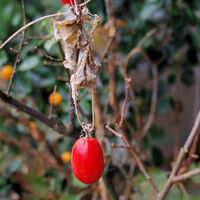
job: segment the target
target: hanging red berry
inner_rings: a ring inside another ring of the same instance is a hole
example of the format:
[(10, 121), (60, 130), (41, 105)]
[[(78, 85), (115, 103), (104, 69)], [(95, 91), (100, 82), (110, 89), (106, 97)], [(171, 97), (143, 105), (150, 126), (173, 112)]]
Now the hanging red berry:
[(73, 147), (71, 157), (71, 161), (72, 169), (76, 178), (83, 183), (87, 184), (91, 184), (97, 182), (102, 175), (102, 174), (104, 170), (104, 160), (103, 153), (101, 147), (99, 143), (95, 138), (90, 137), (88, 138), (85, 137), (78, 139), (75, 143)]
[(70, 4), (68, 5), (73, 6), (75, 4), (74, 0), (60, 0), (62, 4)]

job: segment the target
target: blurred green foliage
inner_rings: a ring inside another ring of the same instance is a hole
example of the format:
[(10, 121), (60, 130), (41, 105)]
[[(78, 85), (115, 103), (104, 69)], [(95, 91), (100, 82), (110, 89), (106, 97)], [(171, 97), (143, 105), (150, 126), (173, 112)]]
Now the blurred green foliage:
[[(114, 0), (115, 14), (116, 18), (125, 22), (125, 26), (118, 28), (117, 40), (119, 44), (117, 51), (124, 56), (134, 48), (150, 30), (157, 27), (157, 32), (155, 36), (151, 37), (144, 43), (143, 48), (154, 61), (164, 58), (158, 67), (158, 72), (160, 76), (166, 70), (170, 71), (167, 81), (159, 80), (158, 102), (157, 113), (165, 113), (172, 105), (173, 97), (168, 90), (168, 85), (175, 85), (178, 75), (178, 66), (182, 65), (181, 76), (181, 80), (183, 84), (190, 86), (195, 83), (194, 76), (193, 67), (199, 63), (198, 57), (198, 53), (200, 49), (200, 22), (199, 24), (200, 1), (194, 0), (189, 1), (175, 0)], [(52, 21), (48, 19), (34, 25), (27, 30), (27, 36), (37, 36), (44, 37), (48, 36), (47, 39), (33, 40), (28, 40), (28, 44), (25, 45), (20, 56), (21, 61), (17, 69), (11, 93), (16, 98), (39, 111), (47, 115), (49, 110), (48, 96), (53, 90), (55, 83), (64, 100), (59, 106), (54, 108), (53, 112), (58, 115), (63, 122), (68, 122), (68, 88), (65, 82), (58, 80), (58, 76), (66, 79), (67, 75), (62, 67), (57, 67), (44, 65), (44, 61), (49, 61), (34, 50), (34, 46), (38, 46), (54, 58), (62, 58), (59, 51), (53, 36)], [(66, 199), (77, 200), (82, 198), (82, 193), (87, 186), (81, 184), (74, 178), (70, 185), (55, 169), (48, 169), (43, 176), (32, 173), (25, 175), (19, 171), (23, 171), (23, 163), (27, 162), (28, 158), (16, 148), (1, 141), (0, 142), (0, 199), (5, 200), (9, 200), (14, 191), (20, 194), (24, 188), (16, 188), (19, 182), (25, 182), (30, 188), (32, 196), (28, 199), (46, 199), (49, 193), (52, 192), (59, 196), (55, 199), (63, 200)], [(4, 41), (13, 33), (23, 25), (23, 19), (20, 1), (14, 0), (1, 0), (0, 11), (0, 43)], [(37, 1), (31, 0), (25, 1), (26, 13), (28, 22), (47, 14), (59, 12), (62, 8), (61, 3), (57, 0), (43, 0)], [(149, 136), (144, 140), (143, 147), (144, 151), (150, 151), (152, 160), (154, 166), (163, 166), (165, 158), (159, 148), (154, 145), (153, 141), (158, 140), (165, 134), (163, 128), (154, 125), (150, 130)], [(31, 147), (38, 148), (36, 143), (27, 132), (27, 128), (20, 124), (13, 123), (3, 116), (0, 115), (0, 132), (6, 133), (11, 138), (19, 141), (24, 139), (31, 140)], [(64, 151), (71, 151), (73, 140), (70, 138), (62, 138), (57, 139), (54, 131), (47, 129), (41, 122), (36, 122), (40, 130), (46, 134), (50, 142), (58, 141), (57, 153), (59, 154)], [(142, 116), (148, 115), (152, 89), (147, 89), (145, 86), (141, 88), (135, 88), (137, 103)], [(112, 114), (112, 110), (108, 105), (107, 94), (108, 96), (108, 75), (105, 71), (104, 65), (100, 73), (99, 88), (100, 98), (103, 111), (108, 108), (108, 112)], [(3, 50), (0, 50), (0, 68), (7, 63), (13, 65), (15, 59), (15, 54), (9, 48), (17, 49), (19, 45), (20, 37), (18, 36), (11, 41)], [(96, 13), (102, 17), (103, 23), (107, 21), (105, 5), (103, 0), (92, 0), (89, 6), (91, 13)], [(142, 175), (138, 175), (135, 179), (136, 186), (147, 196), (143, 199), (152, 199), (152, 191), (148, 184)], [(166, 175), (161, 169), (153, 168), (150, 171), (156, 184), (161, 189), (166, 179)], [(87, 118), (91, 119), (91, 100), (90, 95), (86, 94), (80, 103), (81, 110)], [(124, 101), (124, 81), (120, 69), (116, 69), (118, 97), (120, 101)], [(133, 70), (140, 70), (140, 64), (144, 59), (140, 55), (136, 55), (129, 61), (129, 69), (130, 75)], [(167, 199), (184, 199), (177, 188), (178, 187), (174, 187), (169, 194)], [(127, 120), (131, 125), (136, 131), (135, 115), (133, 115), (133, 108), (129, 106), (129, 111), (127, 116)], [(17, 113), (13, 109), (7, 108), (15, 117), (22, 116), (29, 121), (34, 120), (29, 116)], [(7, 89), (7, 83), (0, 82), (1, 89)], [(142, 199), (139, 193), (135, 193), (132, 199)], [(152, 78), (151, 68), (148, 66), (148, 77)], [(190, 200), (199, 198), (191, 195)], [(20, 179), (13, 179), (17, 174)], [(66, 167), (71, 168), (68, 163)], [(76, 129), (80, 129), (78, 125)]]

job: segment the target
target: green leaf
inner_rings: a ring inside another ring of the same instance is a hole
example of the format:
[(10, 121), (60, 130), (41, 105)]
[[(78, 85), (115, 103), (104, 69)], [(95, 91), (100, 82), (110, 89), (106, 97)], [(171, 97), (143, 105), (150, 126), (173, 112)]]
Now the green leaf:
[(25, 71), (30, 70), (37, 67), (40, 63), (39, 57), (37, 56), (31, 56), (27, 58), (20, 64), (18, 69), (20, 70), (18, 71)]
[(0, 66), (4, 65), (8, 60), (8, 58), (7, 54), (5, 50), (1, 50), (0, 53)]
[(79, 200), (80, 199), (79, 195), (72, 195), (65, 194), (61, 195), (61, 197), (57, 200), (68, 200), (66, 199), (73, 200)]
[[(200, 183), (200, 175), (195, 175), (197, 176), (193, 176), (191, 179), (192, 181), (198, 184)], [(194, 163), (190, 165), (189, 170), (190, 171), (195, 169), (200, 168), (200, 163), (194, 164)]]
[(17, 173), (13, 174), (13, 179), (20, 184), (22, 185), (20, 186), (30, 192), (29, 199), (37, 197), (37, 199), (43, 198), (47, 196), (49, 192), (49, 185), (47, 181), (46, 181), (44, 177), (41, 177), (34, 174), (23, 174), (20, 172), (15, 172)]
[(54, 38), (52, 38), (48, 40), (44, 43), (44, 47), (46, 51), (50, 51), (53, 45), (57, 43), (56, 42)]
[(153, 139), (159, 139), (163, 137), (164, 133), (164, 129), (160, 127), (156, 126), (152, 126), (150, 130), (150, 134)]
[(16, 160), (12, 161), (11, 161), (8, 166), (6, 170), (7, 173), (10, 174), (21, 169), (22, 165), (21, 162), (20, 162)]
[(42, 68), (37, 68), (33, 73), (29, 74), (29, 78), (33, 83), (36, 86), (40, 88), (42, 88), (49, 87), (54, 85), (56, 80), (54, 75), (51, 70), (50, 70), (46, 67), (40, 67)]
[(160, 1), (154, 0), (148, 0), (144, 5), (140, 14), (141, 19), (144, 20), (148, 20), (156, 11), (157, 10), (161, 7), (162, 3), (162, 1), (158, 2)]
[[(133, 195), (133, 200), (146, 200), (155, 199), (154, 193), (152, 188), (149, 184), (149, 183), (146, 179), (143, 174), (139, 174), (134, 178), (134, 182), (139, 189), (140, 190)], [(167, 176), (165, 172), (158, 168), (152, 168), (148, 169), (149, 176), (151, 176), (154, 183), (157, 187), (160, 192), (164, 186), (167, 179)], [(181, 199), (182, 196), (178, 188), (174, 185), (169, 192), (165, 200), (180, 199)]]
[(72, 180), (72, 184), (77, 187), (83, 189), (87, 187), (87, 185), (79, 181), (74, 175), (73, 173)]
[(15, 89), (14, 91), (17, 95), (22, 97), (27, 94), (31, 92), (32, 90), (32, 84), (30, 79), (28, 78), (27, 73), (23, 72), (24, 73), (17, 73), (16, 79), (15, 82)]

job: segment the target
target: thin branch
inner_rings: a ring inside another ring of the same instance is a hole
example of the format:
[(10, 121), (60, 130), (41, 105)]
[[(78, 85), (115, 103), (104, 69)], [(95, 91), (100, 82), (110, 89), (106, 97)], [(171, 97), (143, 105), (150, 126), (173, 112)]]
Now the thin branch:
[(2, 116), (7, 117), (13, 120), (18, 123), (20, 123), (26, 126), (29, 126), (29, 122), (25, 119), (18, 116), (17, 117), (13, 115), (7, 110), (4, 108), (0, 106), (0, 111), (1, 115), (4, 115)]
[(176, 176), (173, 178), (173, 182), (175, 183), (184, 181), (191, 178), (192, 177), (197, 175), (200, 174), (200, 168), (196, 168), (198, 169), (195, 169), (189, 172)]
[(39, 156), (43, 161), (52, 167), (57, 169), (59, 171), (65, 174), (68, 179), (70, 177), (70, 173), (64, 168), (63, 169), (62, 165), (58, 164), (58, 162), (49, 155), (47, 153), (40, 151), (35, 150), (30, 147), (27, 142), (21, 141), (16, 141), (10, 138), (5, 134), (1, 133), (3, 134), (0, 134), (0, 139), (7, 143), (8, 144), (13, 145), (20, 149), (20, 150), (29, 154), (30, 155), (37, 157)]
[(117, 145), (114, 143), (112, 143), (111, 146), (113, 148), (121, 148), (130, 149), (130, 147), (129, 146), (121, 145)]
[(129, 61), (131, 57), (137, 53), (140, 53), (141, 52), (141, 48), (145, 41), (156, 32), (156, 29), (154, 29), (152, 30), (146, 34), (139, 44), (130, 51), (126, 57), (125, 60), (123, 68), (125, 77), (127, 76), (127, 70)]
[(153, 63), (149, 56), (143, 51), (142, 52), (142, 53), (145, 58), (152, 66), (153, 79), (152, 86), (152, 94), (151, 101), (150, 112), (146, 123), (143, 129), (142, 134), (142, 138), (144, 138), (148, 132), (154, 120), (156, 109), (157, 101), (158, 85), (158, 79), (157, 64)]
[(106, 126), (106, 129), (113, 133), (115, 135), (120, 138), (122, 138), (122, 134), (121, 134), (117, 132), (113, 129), (110, 127), (109, 122)]
[[(72, 89), (70, 83), (68, 84), (69, 86), (69, 93), (68, 97), (69, 103), (69, 132), (71, 136), (75, 131), (75, 107), (74, 102), (72, 96)], [(60, 42), (57, 42), (58, 47), (62, 58), (64, 61), (65, 57), (65, 54), (62, 48), (62, 46)], [(66, 71), (68, 75), (68, 79), (65, 81), (70, 82), (71, 74), (70, 70), (65, 68)]]
[(113, 0), (104, 0), (105, 2), (106, 7), (106, 11), (108, 18), (108, 20), (111, 20), (114, 16), (114, 4)]
[(177, 174), (178, 173), (182, 163), (185, 156), (189, 151), (194, 141), (196, 134), (198, 134), (198, 130), (200, 126), (200, 110), (199, 112), (194, 123), (194, 125), (183, 147), (181, 148), (171, 173), (163, 189), (158, 195), (158, 196), (157, 200), (163, 200), (167, 194), (173, 184), (173, 180), (174, 178)]
[(142, 131), (142, 121), (138, 106), (136, 102), (135, 92), (133, 84), (131, 84), (130, 87), (130, 97), (131, 95), (132, 102), (134, 109), (136, 117), (137, 131), (139, 133), (143, 132)]
[(60, 67), (63, 66), (63, 63), (61, 62), (58, 63), (45, 61), (42, 63), (45, 65), (56, 67)]
[(0, 49), (1, 49), (11, 40), (15, 37), (21, 32), (25, 30), (29, 27), (35, 24), (36, 23), (46, 19), (58, 16), (60, 16), (65, 15), (70, 13), (55, 13), (57, 14), (52, 14), (41, 17), (27, 24), (19, 29), (13, 34), (4, 42), (3, 43), (2, 45), (1, 43)]
[[(10, 94), (10, 91), (11, 89), (14, 76), (14, 73), (15, 75), (17, 65), (19, 62), (20, 53), (21, 53), (24, 43), (26, 31), (25, 29), (22, 33), (22, 37), (20, 45), (18, 51), (17, 49), (17, 53), (15, 61), (13, 68), (12, 74), (10, 79), (9, 82), (7, 93)], [(21, 0), (22, 7), (23, 13), (23, 17), (24, 25), (26, 25), (26, 15), (25, 11), (24, 0)]]
[(48, 118), (50, 118), (51, 120), (53, 107), (54, 105), (55, 95), (57, 87), (57, 85), (55, 85), (54, 88), (53, 95), (52, 102), (50, 102), (51, 104), (49, 112), (49, 114)]
[(119, 122), (121, 117), (120, 115), (118, 103), (117, 96), (116, 85), (116, 75), (115, 77), (116, 72), (115, 72), (117, 67), (116, 60), (117, 60), (117, 56), (115, 54), (110, 56), (109, 57), (109, 61), (107, 67), (107, 71), (109, 76), (108, 77), (109, 84), (108, 85), (108, 97), (109, 103), (112, 108), (114, 112), (114, 122)]
[(29, 40), (45, 40), (50, 39), (54, 36), (52, 35), (48, 35), (46, 36), (25, 36), (25, 38), (27, 38)]
[(45, 134), (44, 134), (38, 130), (37, 126), (31, 127), (30, 125), (30, 121), (29, 121), (26, 119), (18, 116), (16, 117), (13, 115), (8, 111), (0, 106), (0, 111), (1, 115), (4, 115), (2, 116), (7, 117), (14, 121), (18, 123), (20, 123), (29, 128), (31, 130), (29, 130), (35, 140), (37, 141), (35, 142), (39, 142), (34, 137), (34, 133), (32, 132), (36, 131), (41, 135), (43, 143), (46, 145), (47, 149), (49, 152), (55, 159), (58, 163), (58, 164), (62, 164), (62, 161), (59, 156), (58, 157), (55, 151), (52, 146), (45, 137)]
[(10, 52), (11, 50), (12, 52), (17, 54), (18, 52), (19, 51), (13, 48), (10, 48)]
[(62, 121), (61, 121), (56, 117), (54, 116), (50, 119), (43, 114), (35, 110), (30, 107), (23, 104), (18, 101), (11, 96), (9, 96), (0, 90), (0, 99), (4, 102), (12, 106), (17, 109), (17, 110), (25, 113), (35, 118), (45, 124), (49, 127), (51, 128), (57, 132), (61, 134), (71, 136), (71, 133), (67, 130), (70, 128), (68, 128), (64, 125)]
[(129, 99), (129, 90), (131, 82), (131, 80), (132, 79), (128, 78), (126, 80), (126, 86), (125, 90), (126, 90), (125, 98), (124, 105), (122, 110), (121, 119), (119, 123), (119, 128), (123, 128), (122, 127), (124, 123), (126, 110)]
[(132, 145), (127, 136), (125, 132), (126, 131), (120, 130), (123, 132), (121, 133), (120, 133), (112, 129), (109, 125), (108, 123), (106, 126), (106, 128), (114, 134), (122, 139), (126, 147), (127, 146), (131, 148), (128, 149), (128, 153), (129, 152), (131, 157), (135, 163), (136, 163), (140, 170), (144, 175), (145, 177), (149, 182), (152, 187), (155, 194), (156, 195), (158, 194), (158, 190), (154, 183), (153, 182), (150, 176), (145, 169), (144, 165), (137, 151), (133, 145)]
[(140, 157), (139, 153), (137, 151), (133, 145), (132, 145), (124, 131), (123, 132), (123, 137), (122, 137), (124, 144), (131, 147), (129, 151), (131, 157), (135, 162), (139, 168), (142, 173), (143, 173), (145, 177), (148, 181), (152, 187), (152, 188), (154, 192), (155, 196), (157, 196), (158, 192), (159, 192), (151, 177), (146, 170), (141, 158)]
[(89, 0), (79, 5), (83, 6), (87, 4), (91, 1), (93, 0)]
[(42, 54), (47, 58), (52, 61), (59, 62), (63, 62), (64, 60), (54, 58), (48, 55), (42, 50), (40, 49), (36, 46), (35, 45), (34, 50), (35, 50)]
[(180, 102), (178, 98), (180, 96), (179, 93), (180, 86), (181, 82), (182, 70), (182, 64), (178, 64), (177, 67), (177, 73), (176, 82), (173, 88), (172, 87), (172, 92), (174, 104), (174, 136), (174, 159), (177, 156), (180, 145), (179, 144), (180, 125)]

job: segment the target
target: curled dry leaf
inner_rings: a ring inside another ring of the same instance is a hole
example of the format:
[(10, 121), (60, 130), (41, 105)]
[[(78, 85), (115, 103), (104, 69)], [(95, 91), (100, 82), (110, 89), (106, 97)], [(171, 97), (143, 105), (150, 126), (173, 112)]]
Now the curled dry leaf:
[(78, 25), (74, 22), (76, 22), (76, 18), (74, 15), (74, 17), (60, 21), (54, 21), (54, 33), (56, 40), (61, 42), (65, 56), (64, 66), (69, 69), (72, 70), (76, 68), (76, 41), (78, 30)]
[(72, 95), (74, 102), (76, 102), (78, 93), (77, 92), (80, 88), (87, 87), (91, 87), (96, 81), (97, 73), (99, 64), (95, 63), (93, 55), (91, 49), (91, 44), (93, 40), (95, 31), (97, 27), (101, 20), (97, 15), (93, 15), (89, 13), (89, 10), (85, 7), (78, 7), (77, 10), (74, 10), (75, 14), (71, 11), (71, 13), (63, 20), (58, 21), (58, 20), (54, 21), (54, 33), (56, 40), (61, 42), (65, 56), (64, 67), (70, 70), (72, 75), (71, 76), (70, 82), (72, 89)]
[(77, 93), (78, 90), (85, 87), (90, 87), (95, 83), (96, 79), (96, 74), (95, 65), (93, 61), (89, 47), (88, 48), (88, 49), (83, 52), (79, 54), (78, 66), (77, 70), (71, 77), (70, 84), (71, 82), (72, 92), (72, 96), (75, 101), (78, 94)]

